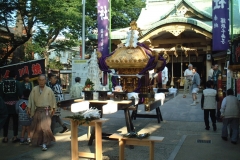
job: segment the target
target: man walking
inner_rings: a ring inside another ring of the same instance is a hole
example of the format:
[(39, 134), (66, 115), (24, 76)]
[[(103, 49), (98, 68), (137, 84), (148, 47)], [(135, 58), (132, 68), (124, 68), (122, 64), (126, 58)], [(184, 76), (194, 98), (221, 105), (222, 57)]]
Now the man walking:
[(191, 89), (193, 75), (192, 68), (193, 68), (192, 64), (189, 64), (188, 67), (189, 68), (185, 70), (184, 75), (185, 79), (184, 86), (183, 98), (186, 98), (187, 90), (188, 88), (190, 93), (190, 87)]
[(31, 92), (29, 97), (28, 106), (27, 104), (28, 112), (32, 118), (33, 116), (33, 121), (31, 125), (31, 132), (32, 144), (35, 145), (42, 145), (42, 151), (46, 151), (47, 149), (47, 145), (48, 145), (53, 141), (55, 141), (55, 137), (54, 137), (50, 127), (51, 125), (51, 116), (54, 114), (56, 106), (56, 101), (55, 96), (51, 88), (47, 87), (46, 84), (47, 79), (45, 75), (43, 74), (38, 76), (38, 83), (39, 85), (34, 87)]
[(216, 125), (216, 110), (218, 98), (217, 91), (213, 89), (213, 84), (210, 80), (206, 82), (206, 89), (203, 90), (203, 92), (201, 100), (201, 107), (204, 111), (204, 115), (205, 129), (208, 130), (210, 129), (209, 122), (209, 113), (212, 123), (213, 129), (215, 132), (217, 128)]
[(231, 133), (230, 137), (231, 139), (231, 143), (236, 144), (238, 144), (237, 143), (239, 136), (239, 127), (240, 109), (240, 104), (237, 98), (237, 97), (234, 96), (234, 93), (232, 89), (228, 89), (227, 91), (227, 95), (223, 100), (221, 106), (221, 117), (223, 117), (222, 137), (223, 140), (227, 141), (228, 137), (228, 126), (229, 126)]
[(193, 75), (192, 86), (192, 95), (193, 103), (190, 105), (194, 105), (192, 106), (196, 105), (197, 101), (197, 94), (199, 90), (200, 86), (200, 77), (198, 73), (197, 74), (197, 70), (196, 67), (193, 67), (192, 71)]
[[(50, 78), (50, 82), (49, 87), (51, 88), (55, 95), (56, 102), (58, 102), (64, 100), (64, 99), (61, 86), (57, 83), (57, 79), (58, 80), (56, 75), (52, 75)], [(62, 131), (58, 132), (60, 133), (63, 133), (69, 131), (69, 130), (62, 121), (60, 117), (61, 115), (61, 108), (59, 107), (57, 107), (55, 113), (52, 117), (51, 129), (54, 134), (55, 125), (57, 121), (63, 128)]]

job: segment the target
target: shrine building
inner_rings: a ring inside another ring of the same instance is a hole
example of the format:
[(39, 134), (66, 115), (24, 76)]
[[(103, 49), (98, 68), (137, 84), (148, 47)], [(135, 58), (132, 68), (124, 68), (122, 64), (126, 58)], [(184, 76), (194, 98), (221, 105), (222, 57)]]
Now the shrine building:
[[(217, 52), (212, 52), (212, 0), (146, 0), (146, 5), (144, 9), (143, 7), (137, 21), (137, 25), (141, 32), (138, 41), (147, 45), (151, 49), (163, 55), (167, 60), (167, 64), (169, 75), (169, 81), (167, 85), (170, 86), (171, 81), (171, 77), (173, 77), (174, 85), (179, 88), (180, 86), (179, 81), (183, 74), (189, 63), (196, 67), (198, 72), (201, 77), (202, 83), (206, 82), (208, 72), (212, 64), (218, 64), (221, 71), (225, 74), (224, 68), (226, 65), (226, 61), (227, 51)], [(112, 50), (116, 49), (119, 44), (125, 43), (129, 27), (116, 30), (111, 32), (111, 36)], [(234, 34), (240, 33), (240, 20), (236, 20), (239, 16), (239, 7), (237, 0), (234, 4), (233, 14), (238, 16), (234, 17)]]

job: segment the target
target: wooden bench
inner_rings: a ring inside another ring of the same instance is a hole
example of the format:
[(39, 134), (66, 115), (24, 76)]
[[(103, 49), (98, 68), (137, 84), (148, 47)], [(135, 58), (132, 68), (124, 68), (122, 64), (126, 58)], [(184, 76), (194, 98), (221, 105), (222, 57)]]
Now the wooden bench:
[(121, 136), (123, 135), (117, 134), (113, 134), (108, 138), (117, 139), (119, 140), (119, 160), (124, 160), (124, 151), (125, 145), (129, 145), (144, 146), (149, 146), (150, 152), (149, 156), (150, 155), (149, 159), (152, 160), (154, 160), (154, 142), (160, 142), (165, 138), (163, 137), (154, 136), (150, 136), (147, 138), (140, 139), (136, 138), (131, 138)]

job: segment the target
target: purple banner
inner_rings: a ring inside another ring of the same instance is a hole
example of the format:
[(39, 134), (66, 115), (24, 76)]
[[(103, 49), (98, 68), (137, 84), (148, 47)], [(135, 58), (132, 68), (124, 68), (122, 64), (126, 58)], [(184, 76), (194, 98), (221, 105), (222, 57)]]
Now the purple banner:
[(109, 0), (98, 0), (98, 15), (97, 19), (98, 23), (98, 51), (102, 53), (103, 57), (104, 56), (109, 54), (109, 17)]
[(212, 33), (213, 34), (212, 39), (213, 45), (212, 50), (215, 51), (225, 50), (229, 49), (229, 42), (228, 44), (229, 38), (229, 0), (212, 0), (213, 4), (212, 5), (212, 12), (213, 10), (212, 19), (212, 28), (213, 26)]

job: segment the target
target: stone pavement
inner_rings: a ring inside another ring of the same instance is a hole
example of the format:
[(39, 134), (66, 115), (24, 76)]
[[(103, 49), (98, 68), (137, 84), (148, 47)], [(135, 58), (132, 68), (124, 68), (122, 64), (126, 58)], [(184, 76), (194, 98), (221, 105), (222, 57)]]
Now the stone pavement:
[[(157, 119), (138, 118), (132, 122), (139, 133), (144, 133), (148, 132), (155, 136), (162, 136), (166, 138), (160, 143), (155, 143), (155, 160), (217, 160), (240, 160), (240, 144), (234, 145), (228, 141), (226, 142), (221, 139), (221, 123), (217, 123), (217, 131), (215, 132), (211, 129), (206, 132), (203, 120), (203, 113), (199, 103), (195, 106), (189, 106), (192, 102), (190, 94), (186, 98), (182, 98), (182, 94), (178, 94), (178, 95), (160, 107), (162, 112), (163, 120), (161, 123), (157, 123)], [(16, 144), (9, 142), (6, 144), (0, 143), (1, 160), (13, 160), (17, 159), (26, 160), (41, 160), (45, 159), (58, 160), (67, 160), (71, 159), (70, 149), (70, 131), (63, 134), (56, 133), (61, 130), (61, 127), (57, 127), (55, 136), (57, 142), (49, 147), (48, 151), (44, 152), (38, 147)], [(110, 120), (103, 124), (103, 132), (110, 133), (127, 133), (123, 111), (119, 111), (114, 114), (104, 115), (104, 118), (108, 118)], [(133, 150), (128, 147), (125, 148), (125, 160), (147, 160), (149, 156), (149, 147), (135, 146)], [(103, 140), (103, 154), (105, 160), (118, 160), (118, 142), (111, 140)], [(87, 127), (79, 126), (79, 150), (83, 151), (94, 152), (94, 142), (92, 146), (88, 146), (87, 131)], [(62, 117), (73, 114), (70, 111), (62, 110)], [(139, 106), (139, 113), (145, 113), (143, 106)], [(64, 120), (68, 126), (70, 129), (69, 121)], [(156, 114), (155, 110), (148, 113), (151, 114)], [(200, 100), (201, 94), (198, 95)], [(197, 143), (198, 139), (201, 143)], [(12, 131), (8, 133), (11, 135)], [(86, 159), (80, 158), (82, 160)]]

